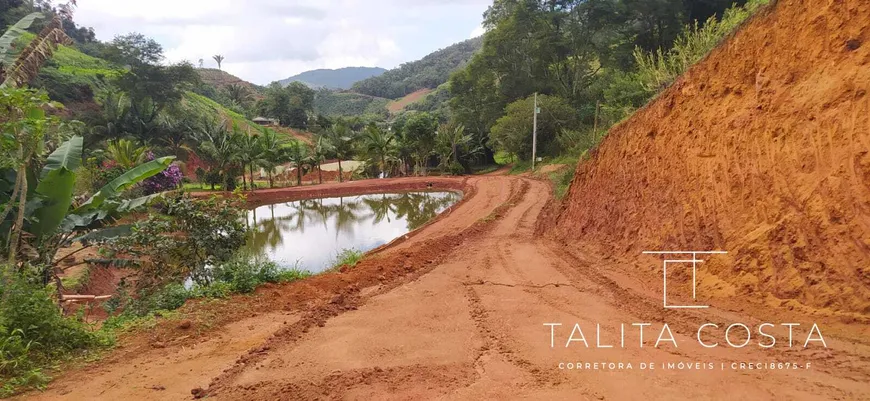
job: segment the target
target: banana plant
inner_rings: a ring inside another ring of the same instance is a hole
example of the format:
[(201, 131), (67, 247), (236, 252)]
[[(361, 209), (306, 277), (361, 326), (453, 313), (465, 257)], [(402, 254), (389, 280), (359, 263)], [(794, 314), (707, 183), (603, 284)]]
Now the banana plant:
[(38, 74), (40, 68), (45, 61), (51, 57), (59, 45), (69, 45), (73, 42), (64, 32), (60, 16), (55, 16), (37, 36), (17, 56), (13, 51), (13, 45), (32, 24), (37, 19), (46, 18), (40, 13), (32, 13), (21, 20), (6, 31), (0, 39), (0, 88), (7, 87), (21, 87), (35, 78)]
[[(46, 283), (52, 278), (58, 283), (57, 275), (60, 271), (55, 267), (59, 261), (54, 259), (58, 250), (79, 241), (89, 243), (123, 235), (130, 230), (125, 226), (105, 227), (126, 213), (146, 205), (161, 194), (152, 195), (131, 199), (120, 199), (120, 195), (127, 189), (165, 170), (176, 157), (168, 156), (144, 163), (126, 172), (106, 185), (81, 204), (75, 206), (73, 194), (76, 178), (76, 170), (80, 167), (82, 158), (83, 137), (74, 136), (51, 153), (38, 177), (35, 190), (28, 194), (24, 209), (27, 217), (22, 225), (15, 228), (27, 233), (19, 243), (10, 243), (10, 256), (22, 255), (24, 260), (42, 268), (43, 277)], [(0, 240), (6, 243), (5, 233), (0, 232)]]

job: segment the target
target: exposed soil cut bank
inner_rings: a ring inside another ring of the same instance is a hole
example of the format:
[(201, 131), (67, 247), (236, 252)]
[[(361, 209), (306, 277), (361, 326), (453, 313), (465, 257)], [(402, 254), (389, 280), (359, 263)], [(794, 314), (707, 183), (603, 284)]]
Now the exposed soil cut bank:
[(817, 308), (870, 315), (870, 81), (870, 3), (860, 0), (828, 1), (780, 0), (772, 10), (762, 13), (652, 103), (612, 131), (589, 162), (579, 165), (557, 228), (557, 237), (571, 244), (605, 244), (604, 253), (633, 260), (642, 250), (728, 250), (729, 256), (705, 267), (701, 293), (707, 298), (753, 294), (753, 300), (779, 306), (795, 306), (792, 300)]

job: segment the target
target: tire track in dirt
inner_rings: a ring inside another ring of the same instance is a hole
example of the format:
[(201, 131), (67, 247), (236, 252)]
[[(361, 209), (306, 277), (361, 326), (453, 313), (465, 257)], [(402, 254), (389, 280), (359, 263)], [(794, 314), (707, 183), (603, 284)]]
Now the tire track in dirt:
[[(472, 223), (467, 229), (454, 234), (435, 238), (416, 245), (414, 250), (397, 250), (404, 258), (406, 262), (419, 259), (417, 254), (423, 252), (430, 257), (424, 261), (425, 267), (404, 265), (409, 274), (378, 287), (361, 295), (359, 286), (352, 286), (325, 305), (316, 307), (301, 317), (299, 321), (277, 332), (261, 346), (253, 349), (238, 359), (235, 364), (213, 379), (208, 389), (196, 389), (192, 391), (197, 398), (214, 395), (222, 395), (227, 390), (229, 394), (244, 393), (246, 398), (254, 395), (250, 392), (256, 390), (256, 394), (274, 387), (274, 383), (266, 385), (261, 389), (255, 385), (237, 386), (232, 383), (247, 370), (266, 359), (274, 347), (290, 347), (311, 331), (324, 326), (328, 320), (348, 311), (356, 310), (372, 297), (389, 292), (399, 286), (413, 281), (432, 270), (442, 261), (451, 255), (451, 252), (467, 241), (491, 231), (502, 216), (511, 211), (528, 190), (528, 184), (523, 180), (511, 179), (509, 187), (510, 194), (504, 203), (494, 208), (489, 217)], [(392, 255), (376, 255), (375, 257), (364, 259), (360, 264), (382, 264), (390, 259)], [(506, 178), (499, 178), (502, 182)]]

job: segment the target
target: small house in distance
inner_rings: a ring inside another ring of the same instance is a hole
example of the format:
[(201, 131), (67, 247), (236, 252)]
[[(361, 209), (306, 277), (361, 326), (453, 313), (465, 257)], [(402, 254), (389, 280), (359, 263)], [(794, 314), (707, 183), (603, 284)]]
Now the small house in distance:
[(280, 120), (261, 117), (257, 117), (252, 120), (252, 121), (257, 124), (263, 126), (277, 126), (279, 125), (279, 121)]

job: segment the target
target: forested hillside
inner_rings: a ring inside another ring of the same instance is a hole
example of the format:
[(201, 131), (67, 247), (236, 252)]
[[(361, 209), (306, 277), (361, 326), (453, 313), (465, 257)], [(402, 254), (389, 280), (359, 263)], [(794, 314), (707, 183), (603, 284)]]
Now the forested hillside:
[(315, 94), (314, 109), (315, 113), (327, 116), (359, 116), (363, 115), (380, 116), (385, 116), (387, 111), (386, 106), (389, 100), (372, 96), (351, 92), (328, 90), (330, 89), (321, 89)]
[(461, 67), (480, 49), (483, 39), (479, 37), (455, 44), (430, 54), (420, 60), (403, 64), (397, 68), (386, 72), (379, 76), (361, 81), (353, 85), (352, 90), (356, 92), (372, 96), (393, 99), (397, 99), (416, 91), (425, 88), (433, 89), (446, 82), (452, 72)]
[(347, 67), (338, 69), (321, 69), (304, 72), (277, 82), (285, 86), (292, 82), (300, 82), (314, 89), (326, 88), (331, 89), (348, 89), (357, 82), (363, 80), (383, 74), (387, 70), (377, 67)]
[(463, 125), (489, 155), (496, 151), (503, 151), (525, 161), (531, 157), (532, 99), (537, 92), (543, 105), (539, 120), (539, 155), (555, 156), (564, 153), (580, 154), (594, 146), (608, 127), (629, 115), (666, 87), (689, 66), (701, 59), (766, 0), (753, 0), (744, 8), (746, 2), (727, 0), (694, 1), (668, 0), (655, 2), (631, 0), (582, 1), (578, 0), (544, 1), (497, 0), (484, 14), (485, 33), (482, 50), (449, 80), (450, 110), (456, 123)]

